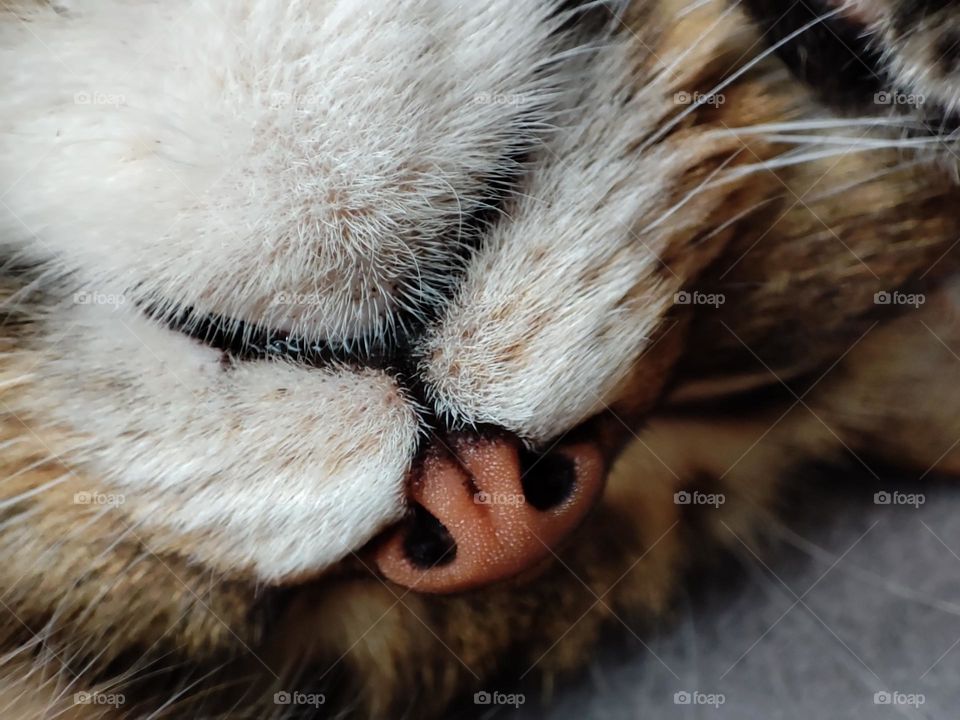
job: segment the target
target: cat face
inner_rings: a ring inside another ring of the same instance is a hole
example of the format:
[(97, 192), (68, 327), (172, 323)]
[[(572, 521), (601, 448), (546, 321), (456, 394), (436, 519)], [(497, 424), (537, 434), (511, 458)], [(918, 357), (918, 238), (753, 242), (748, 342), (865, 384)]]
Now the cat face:
[[(7, 0), (0, 8), (0, 232), (4, 321), (0, 341), (0, 454), (6, 477), (0, 499), (3, 604), (20, 622), (0, 624), (0, 642), (18, 662), (0, 666), (0, 679), (21, 697), (24, 678), (54, 687), (51, 712), (67, 688), (119, 683), (147, 713), (183, 699), (193, 715), (222, 687), (228, 716), (279, 717), (276, 689), (321, 690), (370, 717), (439, 716), (456, 696), (515, 666), (548, 679), (582, 665), (605, 622), (661, 619), (692, 560), (751, 531), (756, 505), (773, 506), (778, 483), (806, 449), (818, 460), (845, 443), (802, 403), (790, 418), (690, 418), (723, 395), (831, 369), (872, 329), (876, 292), (954, 271), (956, 191), (942, 178), (850, 133), (777, 62), (740, 8), (723, 2), (572, 3), (553, 0), (401, 2), (43, 2)], [(859, 371), (839, 368), (814, 407), (847, 408), (847, 398), (893, 397), (887, 385), (844, 386)], [(538, 572), (519, 572), (585, 516), (620, 445), (634, 433), (597, 510)], [(721, 522), (710, 523), (674, 495), (707, 484), (728, 494)], [(463, 580), (497, 580), (517, 572), (515, 580), (445, 597), (403, 591), (381, 576), (424, 590), (463, 590)], [(650, 415), (676, 373), (681, 413)], [(704, 308), (689, 302), (715, 291), (727, 294)], [(856, 448), (875, 436), (843, 435)], [(929, 433), (934, 458), (946, 445)], [(478, 501), (492, 490), (506, 503)]]
[[(94, 482), (86, 491), (123, 497), (121, 512), (157, 547), (226, 574), (284, 583), (325, 571), (411, 512), (410, 475), (423, 455), (455, 445), (448, 431), (506, 433), (518, 453), (561, 451), (567, 433), (612, 412), (618, 433), (658, 395), (678, 342), (660, 342), (682, 283), (708, 260), (715, 244), (693, 242), (729, 191), (709, 184), (711, 173), (730, 161), (731, 138), (693, 137), (680, 142), (653, 132), (678, 110), (671, 90), (682, 74), (653, 72), (651, 51), (625, 31), (624, 8), (528, 0), (484, 3), (248, 2), (17, 4), (0, 22), (0, 82), (11, 102), (0, 123), (0, 175), (7, 185), (0, 220), (6, 254), (30, 277), (30, 394), (18, 412), (65, 437), (51, 450)], [(651, 26), (661, 21), (645, 8), (632, 9)]]

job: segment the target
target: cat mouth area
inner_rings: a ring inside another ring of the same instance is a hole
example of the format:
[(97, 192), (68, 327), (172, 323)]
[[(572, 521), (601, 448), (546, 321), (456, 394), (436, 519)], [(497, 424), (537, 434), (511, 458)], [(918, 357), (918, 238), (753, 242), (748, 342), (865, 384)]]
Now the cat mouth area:
[(283, 329), (270, 327), (219, 314), (199, 312), (190, 306), (160, 313), (147, 308), (146, 314), (172, 331), (185, 335), (205, 346), (221, 352), (227, 362), (255, 361), (269, 359), (286, 359), (307, 367), (324, 367), (332, 365), (361, 365), (365, 367), (384, 367), (388, 365), (391, 355), (364, 340), (349, 340), (330, 342), (321, 338), (313, 338)]
[[(592, 417), (551, 442), (539, 443), (535, 449), (515, 433), (495, 426), (448, 428), (433, 415), (418, 382), (414, 358), (401, 363), (395, 357), (377, 356), (367, 348), (348, 350), (320, 340), (310, 340), (294, 334), (188, 308), (155, 318), (169, 328), (223, 354), (223, 363), (284, 359), (308, 368), (349, 363), (370, 367), (375, 363), (391, 369), (393, 377), (418, 404), (425, 434), (404, 480), (407, 508), (404, 518), (361, 549), (362, 565), (394, 583), (416, 592), (446, 594), (466, 591), (504, 581), (545, 565), (601, 499), (610, 466), (630, 436), (629, 426), (608, 411)], [(318, 579), (309, 574), (289, 578), (279, 584), (292, 587)]]

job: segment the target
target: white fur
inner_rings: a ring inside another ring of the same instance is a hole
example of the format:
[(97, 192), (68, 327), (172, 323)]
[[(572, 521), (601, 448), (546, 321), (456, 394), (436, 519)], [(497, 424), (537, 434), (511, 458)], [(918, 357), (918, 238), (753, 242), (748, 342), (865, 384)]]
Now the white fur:
[(0, 236), (18, 239), (31, 258), (53, 259), (160, 299), (346, 341), (361, 334), (377, 336), (392, 329), (396, 309), (432, 300), (450, 265), (458, 222), (485, 201), (485, 176), (501, 173), (506, 154), (531, 146), (537, 135), (519, 121), (542, 122), (557, 82), (545, 66), (558, 50), (551, 34), (559, 20), (547, 18), (551, 3), (540, 0), (495, 0), (471, 9), (458, 2), (355, 0), (152, 2), (99, 1), (73, 4), (69, 12), (34, 11), (27, 21), (0, 24), (0, 81), (6, 104), (0, 123), (0, 169), (8, 212), (0, 213)]
[(54, 342), (46, 345), (33, 371), (44, 396), (25, 398), (24, 417), (33, 417), (41, 408), (45, 417), (73, 428), (85, 440), (64, 459), (71, 466), (97, 469), (110, 491), (123, 495), (122, 511), (129, 513), (134, 529), (155, 550), (181, 544), (184, 536), (192, 558), (226, 570), (252, 570), (267, 581), (317, 571), (363, 544), (403, 512), (403, 479), (419, 433), (416, 413), (388, 376), (372, 371), (306, 371), (283, 362), (266, 361), (223, 368), (218, 353), (144, 319), (133, 309), (81, 305), (59, 313), (47, 326)]
[(645, 350), (684, 279), (682, 269), (666, 267), (660, 257), (679, 228), (688, 228), (691, 236), (703, 218), (685, 208), (679, 214), (670, 199), (678, 176), (698, 161), (694, 157), (710, 138), (691, 139), (686, 147), (657, 146), (639, 154), (628, 149), (650, 130), (663, 124), (674, 107), (664, 102), (669, 87), (657, 78), (638, 90), (628, 45), (613, 44), (590, 63), (598, 78), (585, 86), (573, 125), (551, 140), (536, 158), (538, 169), (525, 192), (474, 259), (456, 300), (424, 345), (424, 374), (437, 407), (455, 422), (498, 424), (540, 443), (560, 435), (605, 407)]
[[(42, 323), (36, 372), (43, 397), (23, 400), (84, 439), (67, 460), (126, 496), (123, 512), (148, 540), (221, 570), (250, 570), (269, 582), (325, 569), (404, 513), (404, 481), (420, 429), (418, 409), (387, 373), (264, 362), (223, 366), (219, 354), (144, 318), (136, 302), (187, 306), (347, 344), (360, 336), (388, 341), (398, 307), (419, 312), (452, 278), (462, 219), (489, 200), (486, 181), (511, 170), (508, 155), (529, 151), (529, 171), (502, 219), (471, 258), (454, 301), (416, 349), (434, 409), (457, 422), (493, 422), (540, 441), (563, 433), (599, 410), (629, 373), (683, 278), (658, 268), (667, 233), (703, 224), (697, 213), (673, 214), (670, 186), (703, 148), (658, 146), (637, 154), (629, 149), (677, 109), (665, 81), (636, 88), (636, 48), (631, 37), (593, 38), (602, 49), (578, 47), (581, 40), (557, 30), (565, 19), (552, 0), (501, 0), (472, 4), (449, 0), (139, 1), (102, 0), (0, 13), (0, 194), (0, 236), (10, 254), (43, 265), (45, 291), (63, 304)], [(75, 290), (125, 298), (120, 308), (70, 303)]]

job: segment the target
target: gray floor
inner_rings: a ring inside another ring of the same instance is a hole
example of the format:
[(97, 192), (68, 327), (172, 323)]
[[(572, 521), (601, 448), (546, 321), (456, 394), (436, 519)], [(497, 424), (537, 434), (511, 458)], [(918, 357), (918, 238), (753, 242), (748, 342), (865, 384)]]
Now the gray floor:
[[(861, 487), (842, 498), (828, 497), (814, 519), (777, 530), (781, 543), (765, 557), (767, 568), (745, 551), (738, 563), (744, 573), (722, 591), (690, 601), (682, 623), (657, 637), (646, 638), (649, 650), (628, 636), (600, 653), (581, 682), (561, 689), (545, 707), (530, 689), (522, 708), (487, 708), (477, 717), (545, 720), (696, 718), (729, 719), (959, 718), (960, 714), (960, 489), (943, 486), (918, 489), (927, 495), (921, 507), (875, 505), (872, 488)], [(703, 693), (688, 705), (675, 702), (677, 692)], [(891, 704), (875, 703), (875, 693), (890, 694)]]

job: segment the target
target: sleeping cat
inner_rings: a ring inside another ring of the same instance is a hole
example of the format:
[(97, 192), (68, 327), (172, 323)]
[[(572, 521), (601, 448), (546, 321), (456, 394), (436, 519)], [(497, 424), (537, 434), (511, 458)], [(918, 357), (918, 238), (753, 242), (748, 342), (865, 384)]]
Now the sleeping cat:
[[(960, 472), (960, 319), (957, 284), (960, 191), (949, 175), (949, 145), (935, 134), (954, 112), (950, 77), (928, 82), (915, 33), (898, 34), (886, 4), (811, 7), (781, 16), (757, 0), (748, 11), (726, 3), (397, 0), (262, 0), (46, 2), (0, 2), (0, 231), (4, 317), (0, 397), (3, 466), (0, 586), (4, 657), (0, 704), (11, 717), (433, 717), (491, 683), (550, 682), (583, 664), (605, 626), (635, 634), (667, 617), (686, 573), (738, 543), (752, 544), (806, 463), (878, 458), (920, 475)], [(867, 80), (797, 61), (821, 49), (863, 62)], [(928, 90), (930, 104), (889, 107), (874, 95)], [(851, 47), (841, 39), (873, 30), (877, 41)]]

